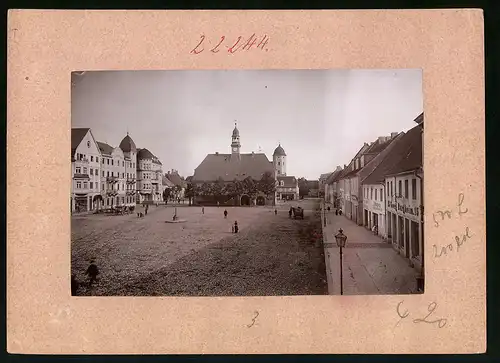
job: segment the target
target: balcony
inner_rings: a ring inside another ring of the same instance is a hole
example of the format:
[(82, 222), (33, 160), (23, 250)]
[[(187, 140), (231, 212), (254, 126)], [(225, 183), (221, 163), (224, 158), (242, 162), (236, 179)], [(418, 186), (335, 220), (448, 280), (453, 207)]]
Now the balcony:
[(136, 179), (134, 178), (127, 178), (126, 183), (129, 184), (134, 184), (136, 183)]
[(106, 179), (108, 183), (114, 183), (118, 182), (118, 177), (112, 176), (108, 176)]
[(107, 190), (106, 193), (109, 196), (114, 196), (118, 194), (118, 191), (113, 189), (109, 189), (111, 190)]
[(127, 190), (126, 193), (127, 194), (125, 195), (132, 196), (136, 194), (136, 191), (134, 190)]
[(89, 180), (90, 178), (88, 174), (75, 173), (73, 177), (73, 179), (78, 180)]

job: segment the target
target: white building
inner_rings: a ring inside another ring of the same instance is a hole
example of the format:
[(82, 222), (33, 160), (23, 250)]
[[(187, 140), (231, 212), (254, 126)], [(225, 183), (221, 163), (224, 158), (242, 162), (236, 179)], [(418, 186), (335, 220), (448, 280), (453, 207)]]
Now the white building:
[(71, 212), (85, 212), (95, 210), (99, 207), (100, 191), (99, 174), (100, 176), (100, 162), (101, 156), (99, 148), (89, 128), (72, 128), (71, 141), (72, 187), (71, 193), (70, 202)]
[(297, 178), (293, 176), (287, 176), (279, 175), (278, 177), (277, 175), (276, 196), (277, 200), (299, 200), (299, 187)]
[(158, 158), (147, 149), (143, 148), (137, 150), (137, 203), (152, 203), (161, 202), (163, 198), (162, 194), (163, 190), (162, 175), (162, 165)]
[(127, 134), (121, 142), (119, 148), (123, 151), (125, 166), (124, 175), (125, 173), (125, 204), (129, 206), (134, 206), (136, 202), (136, 185), (137, 163), (137, 149), (135, 144), (131, 137)]

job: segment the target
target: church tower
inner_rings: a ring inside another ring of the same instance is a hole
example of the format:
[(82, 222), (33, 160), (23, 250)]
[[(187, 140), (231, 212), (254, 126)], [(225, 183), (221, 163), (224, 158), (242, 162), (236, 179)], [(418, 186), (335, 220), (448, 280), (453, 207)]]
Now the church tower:
[(239, 131), (237, 128), (237, 126), (235, 122), (235, 127), (232, 134), (231, 150), (231, 154), (237, 156), (241, 155), (240, 154), (240, 148), (241, 148)]
[(277, 174), (277, 176), (286, 176), (286, 154), (284, 150), (281, 146), (280, 143), (277, 148), (274, 150), (273, 157), (273, 162), (275, 170)]

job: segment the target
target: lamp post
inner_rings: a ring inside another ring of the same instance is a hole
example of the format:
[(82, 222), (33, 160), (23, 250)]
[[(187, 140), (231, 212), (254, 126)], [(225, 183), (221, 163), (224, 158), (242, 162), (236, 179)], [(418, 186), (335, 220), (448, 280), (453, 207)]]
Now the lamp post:
[(345, 248), (347, 237), (344, 233), (343, 235), (343, 229), (339, 229), (339, 233), (335, 235), (336, 242), (337, 244), (340, 248), (340, 277), (341, 295), (343, 295), (343, 264), (342, 266), (343, 258), (343, 252), (342, 250), (344, 246)]

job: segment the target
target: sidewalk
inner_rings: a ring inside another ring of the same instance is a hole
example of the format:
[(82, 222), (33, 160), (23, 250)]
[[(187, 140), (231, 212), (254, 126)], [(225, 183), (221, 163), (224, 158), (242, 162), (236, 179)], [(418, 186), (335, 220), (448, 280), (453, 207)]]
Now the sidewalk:
[(401, 256), (386, 242), (363, 227), (358, 225), (344, 216), (336, 216), (333, 210), (326, 213), (328, 226), (324, 227), (324, 219), (322, 219), (325, 256), (329, 290), (329, 294), (334, 295), (340, 294), (340, 250), (336, 243), (335, 236), (341, 227), (347, 238), (346, 246), (343, 250), (343, 291), (344, 295), (402, 294), (417, 293), (416, 275), (418, 275), (417, 271), (410, 267), (407, 260)]

